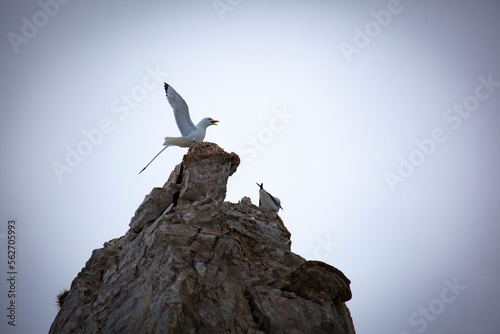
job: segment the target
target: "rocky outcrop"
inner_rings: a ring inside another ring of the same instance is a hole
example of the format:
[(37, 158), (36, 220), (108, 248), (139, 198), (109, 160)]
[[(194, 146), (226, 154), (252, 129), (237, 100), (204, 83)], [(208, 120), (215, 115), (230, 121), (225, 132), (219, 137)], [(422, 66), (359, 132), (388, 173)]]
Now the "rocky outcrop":
[(348, 279), (337, 269), (321, 262), (306, 260), (290, 251), (290, 234), (277, 214), (259, 209), (246, 196), (238, 203), (224, 202), (227, 180), (239, 164), (238, 155), (226, 153), (215, 144), (203, 142), (193, 145), (162, 188), (153, 189), (136, 211), (126, 235), (105, 243), (103, 248), (95, 250), (83, 269), (74, 280), (60, 310), (51, 326), (50, 333), (285, 333), (354, 333), (354, 327), (345, 302), (351, 298)]

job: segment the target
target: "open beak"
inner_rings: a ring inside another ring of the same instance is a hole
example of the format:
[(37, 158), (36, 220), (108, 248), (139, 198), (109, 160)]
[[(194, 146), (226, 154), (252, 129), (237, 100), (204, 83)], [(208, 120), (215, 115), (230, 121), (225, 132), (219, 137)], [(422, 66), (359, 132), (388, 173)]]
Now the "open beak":
[(216, 120), (214, 120), (212, 121), (211, 122), (212, 125), (218, 125), (216, 124), (220, 121)]

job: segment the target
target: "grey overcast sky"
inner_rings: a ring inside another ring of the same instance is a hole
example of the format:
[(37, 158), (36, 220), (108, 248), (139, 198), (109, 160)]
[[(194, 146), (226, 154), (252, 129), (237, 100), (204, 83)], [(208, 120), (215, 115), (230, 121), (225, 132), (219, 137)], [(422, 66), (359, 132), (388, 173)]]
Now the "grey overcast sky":
[[(0, 263), (4, 279), (0, 280), (0, 333), (46, 333), (56, 314), (55, 295), (67, 288), (96, 248), (124, 234), (137, 207), (153, 187), (162, 186), (186, 150), (170, 147), (141, 176), (136, 174), (161, 148), (163, 137), (179, 135), (161, 83), (167, 81), (187, 100), (194, 123), (207, 115), (221, 121), (218, 127), (209, 127), (206, 139), (240, 155), (242, 162), (237, 172), (230, 178), (226, 200), (236, 202), (246, 195), (258, 204), (258, 181), (283, 202), (281, 216), (292, 235), (292, 251), (308, 259), (318, 259), (341, 269), (352, 282), (353, 299), (347, 303), (358, 333), (380, 334), (451, 333), (500, 333), (500, 173), (500, 19), (500, 2), (496, 0), (305, 1), (222, 0), (218, 1), (91, 1), (45, 0), (37, 1), (3, 1), (0, 7), (1, 88)], [(15, 299), (9, 297), (7, 238), (8, 221), (15, 220), (16, 252)], [(8, 325), (10, 301), (16, 302), (16, 327)]]

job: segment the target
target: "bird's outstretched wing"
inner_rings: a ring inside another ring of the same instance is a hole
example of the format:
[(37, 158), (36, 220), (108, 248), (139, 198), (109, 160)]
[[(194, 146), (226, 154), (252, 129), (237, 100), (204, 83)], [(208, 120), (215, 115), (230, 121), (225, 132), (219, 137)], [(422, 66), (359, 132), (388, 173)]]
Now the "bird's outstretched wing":
[(184, 137), (190, 134), (192, 131), (197, 130), (191, 119), (189, 113), (188, 107), (186, 103), (182, 97), (170, 86), (166, 83), (164, 83), (165, 92), (169, 103), (173, 109), (175, 119), (178, 127), (181, 133)]
[[(263, 183), (259, 185), (257, 182), (256, 184), (260, 187), (258, 188), (263, 189)], [(261, 200), (259, 195), (259, 208), (261, 205)]]

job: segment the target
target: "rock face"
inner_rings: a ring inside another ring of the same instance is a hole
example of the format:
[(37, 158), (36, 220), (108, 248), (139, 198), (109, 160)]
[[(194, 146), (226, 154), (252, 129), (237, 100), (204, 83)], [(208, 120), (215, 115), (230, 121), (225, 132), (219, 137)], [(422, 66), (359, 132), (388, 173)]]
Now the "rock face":
[(86, 265), (73, 281), (69, 292), (48, 333), (322, 333), (355, 333), (349, 311), (344, 302), (351, 298), (350, 281), (337, 269), (321, 262), (306, 260), (290, 251), (290, 234), (277, 214), (260, 210), (246, 196), (237, 204), (224, 202), (227, 178), (236, 170), (240, 161), (238, 155), (226, 153), (215, 144), (203, 142), (193, 145), (162, 188), (154, 188), (137, 210), (131, 221), (129, 231), (123, 236), (105, 243), (103, 248), (94, 250)]

